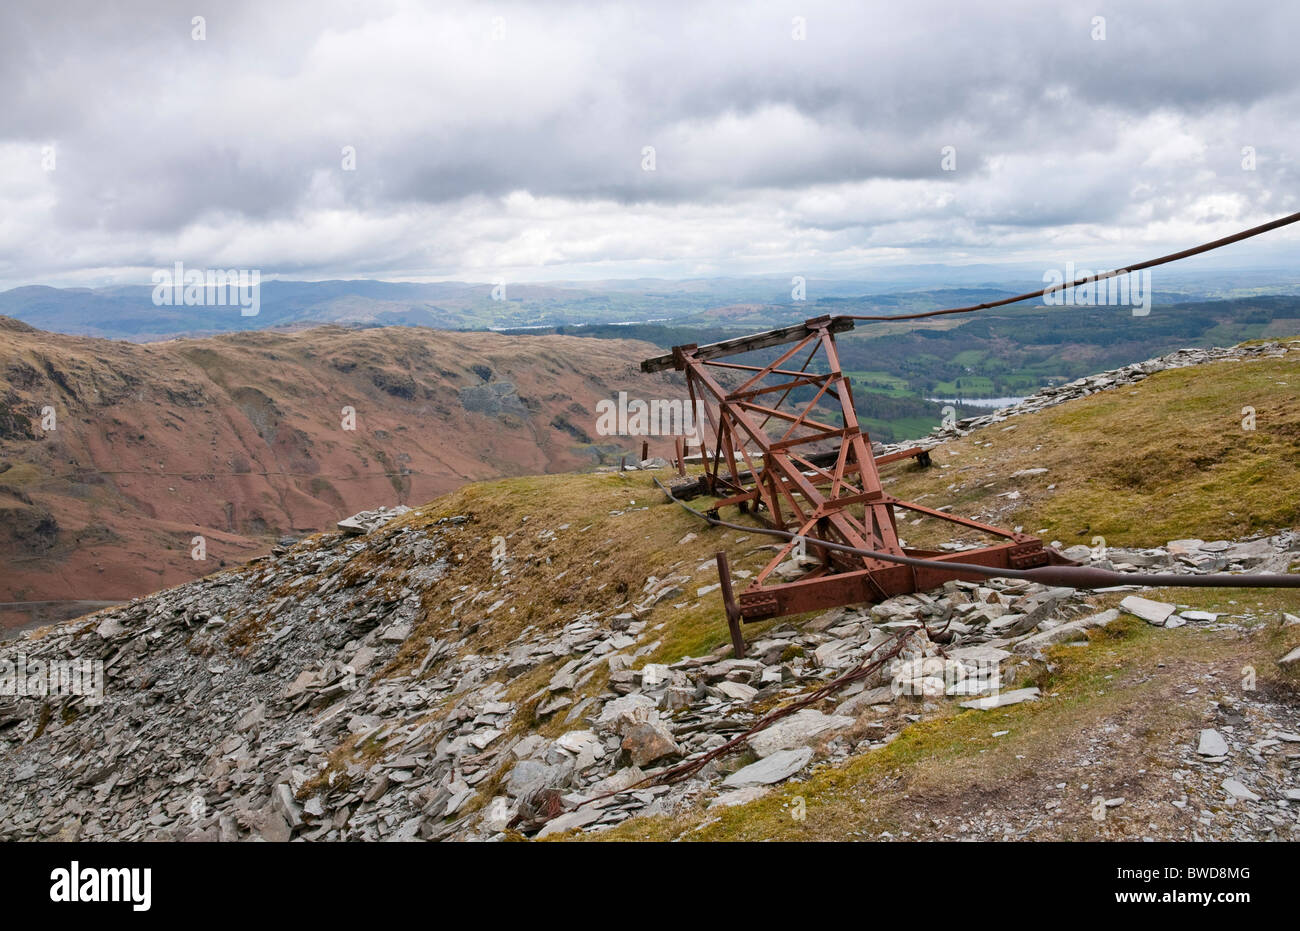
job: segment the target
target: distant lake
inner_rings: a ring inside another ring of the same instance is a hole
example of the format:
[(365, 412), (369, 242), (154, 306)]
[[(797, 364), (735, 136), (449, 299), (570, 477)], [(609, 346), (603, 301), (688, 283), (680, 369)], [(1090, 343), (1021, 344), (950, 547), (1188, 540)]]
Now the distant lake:
[(1013, 405), (1025, 400), (1021, 397), (979, 398), (952, 399), (936, 398), (925, 399), (935, 403), (957, 405), (959, 404), (964, 407), (969, 407), (995, 409)]

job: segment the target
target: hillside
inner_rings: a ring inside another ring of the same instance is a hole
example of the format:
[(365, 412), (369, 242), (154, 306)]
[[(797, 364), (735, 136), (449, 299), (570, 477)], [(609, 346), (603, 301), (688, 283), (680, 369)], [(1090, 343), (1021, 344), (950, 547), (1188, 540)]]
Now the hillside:
[[(425, 502), (470, 480), (494, 476), (580, 470), (634, 451), (637, 441), (595, 436), (595, 402), (627, 389), (634, 396), (663, 397), (668, 382), (642, 375), (634, 366), (653, 346), (565, 337), (527, 340), (488, 333), (448, 333), (419, 328), (348, 329), (325, 327), (291, 333), (256, 333), (140, 345), (46, 333), (0, 317), (0, 602), (129, 599), (267, 551), (277, 539), (331, 527), (343, 516), (381, 504)], [(206, 560), (190, 558), (195, 535), (206, 540)], [(45, 430), (44, 408), (53, 408), (55, 429)], [(345, 429), (345, 407), (354, 411), (354, 429)]]
[[(1053, 838), (1290, 839), (1300, 838), (1300, 594), (1295, 590), (1176, 589), (1140, 592), (1157, 606), (1127, 600), (1130, 591), (1085, 592), (1010, 581), (959, 584), (866, 607), (746, 625), (750, 659), (732, 660), (711, 555), (723, 547), (742, 579), (770, 556), (765, 538), (706, 526), (660, 496), (644, 472), (519, 477), (469, 485), (357, 537), (320, 533), (250, 563), (0, 647), (1, 659), (102, 658), (104, 699), (0, 698), (1, 838), (424, 839), (582, 836), (639, 839)], [(1051, 492), (1011, 499), (1026, 527), (1046, 526), (1064, 494), (1092, 495), (1090, 519), (1115, 525), (1104, 552), (1059, 536), (1072, 557), (1127, 570), (1288, 572), (1300, 562), (1289, 451), (1300, 408), (1268, 402), (1268, 386), (1300, 376), (1300, 342), (1219, 353), (1215, 361), (1100, 376), (1080, 399), (993, 415), (964, 436), (935, 444), (932, 473), (898, 462), (884, 470), (891, 488), (941, 482), (992, 486), (954, 503), (960, 513), (981, 514), (1017, 472), (1044, 467)], [(1194, 497), (1208, 468), (1178, 468), (1180, 444), (1211, 441), (1185, 432), (1200, 418), (1222, 433), (1213, 404), (1236, 406), (1258, 401), (1256, 437), (1213, 447), (1215, 469), (1256, 477), (1260, 489), (1179, 513), (1176, 533), (1152, 546), (1169, 516), (1147, 502)], [(723, 748), (767, 712), (799, 702), (884, 649), (899, 661), (789, 716), (672, 784), (653, 778), (674, 762)], [(1080, 489), (1084, 448), (1098, 449), (1110, 486)], [(1173, 463), (1164, 479), (1126, 484), (1122, 476), (1144, 474), (1154, 450)]]

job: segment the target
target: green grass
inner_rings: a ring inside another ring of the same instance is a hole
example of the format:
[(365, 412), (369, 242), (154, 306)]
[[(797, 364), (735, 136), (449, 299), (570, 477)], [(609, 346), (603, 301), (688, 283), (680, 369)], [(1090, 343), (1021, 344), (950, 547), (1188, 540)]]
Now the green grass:
[(845, 372), (850, 379), (855, 392), (867, 391), (892, 397), (920, 397), (910, 386), (905, 378), (882, 371)]
[(967, 375), (950, 381), (944, 381), (936, 383), (934, 395), (938, 397), (950, 398), (954, 397), (971, 398), (994, 396), (994, 387), (992, 379), (986, 376), (976, 375)]
[[(889, 490), (903, 499), (951, 502), (957, 513), (972, 515), (1001, 502), (994, 496), (1014, 489), (1022, 494), (1015, 507), (998, 519), (1073, 545), (1103, 535), (1112, 546), (1158, 545), (1177, 538), (1228, 539), (1300, 525), (1300, 440), (1300, 351), (1284, 357), (1243, 363), (1222, 363), (1161, 372), (1131, 387), (1105, 392), (1035, 414), (1022, 416), (945, 445), (933, 457), (948, 468), (906, 472)], [(1242, 429), (1243, 407), (1255, 408), (1255, 431)], [(1048, 473), (1012, 480), (1014, 471), (1046, 466)]]

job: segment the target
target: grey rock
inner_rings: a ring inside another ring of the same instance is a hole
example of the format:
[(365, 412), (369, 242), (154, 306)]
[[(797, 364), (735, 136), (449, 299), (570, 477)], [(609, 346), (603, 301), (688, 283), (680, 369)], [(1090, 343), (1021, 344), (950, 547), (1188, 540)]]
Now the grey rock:
[(629, 728), (622, 741), (622, 748), (628, 752), (634, 766), (642, 767), (667, 757), (677, 756), (681, 754), (681, 748), (674, 739), (670, 731), (659, 722), (638, 724)]
[(1260, 801), (1261, 797), (1250, 790), (1242, 783), (1238, 780), (1233, 778), (1227, 778), (1221, 784), (1223, 789), (1232, 797), (1241, 801)]
[(961, 702), (959, 707), (980, 710), (990, 710), (1029, 701), (1038, 700), (1041, 691), (1036, 687), (1030, 687), (1003, 692), (993, 695)]
[(1120, 609), (1136, 616), (1154, 625), (1163, 625), (1176, 610), (1176, 605), (1158, 602), (1135, 595), (1129, 595), (1120, 602)]
[(766, 729), (749, 737), (748, 744), (761, 757), (768, 757), (780, 751), (807, 745), (817, 738), (834, 730), (844, 728), (853, 724), (854, 718), (844, 715), (828, 715), (812, 709), (804, 709), (778, 721)]
[(812, 758), (812, 748), (804, 747), (799, 749), (780, 750), (731, 774), (723, 781), (723, 785), (732, 788), (741, 788), (751, 786), (770, 785), (783, 781), (801, 770)]
[(1226, 756), (1229, 752), (1229, 746), (1216, 729), (1203, 729), (1200, 733), (1199, 745), (1197, 751), (1199, 755), (1210, 757), (1219, 757)]

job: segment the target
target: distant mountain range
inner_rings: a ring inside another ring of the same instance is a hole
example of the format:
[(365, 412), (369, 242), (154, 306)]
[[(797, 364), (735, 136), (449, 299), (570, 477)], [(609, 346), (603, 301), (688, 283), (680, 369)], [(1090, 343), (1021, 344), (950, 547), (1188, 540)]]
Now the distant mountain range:
[[(348, 326), (417, 325), (440, 329), (494, 329), (653, 322), (708, 326), (720, 323), (761, 328), (828, 313), (899, 313), (998, 299), (1042, 286), (1042, 268), (1014, 266), (907, 266), (882, 272), (869, 279), (808, 279), (797, 285), (793, 276), (672, 280), (646, 279), (543, 283), (393, 282), (373, 280), (260, 281), (256, 315), (243, 315), (240, 307), (156, 303), (152, 284), (79, 289), (31, 285), (0, 292), (0, 313), (46, 331), (144, 342), (170, 338), (333, 323)], [(1157, 302), (1300, 293), (1300, 275), (1287, 271), (1259, 269), (1168, 273), (1154, 279)], [(805, 299), (793, 296), (800, 286)]]

